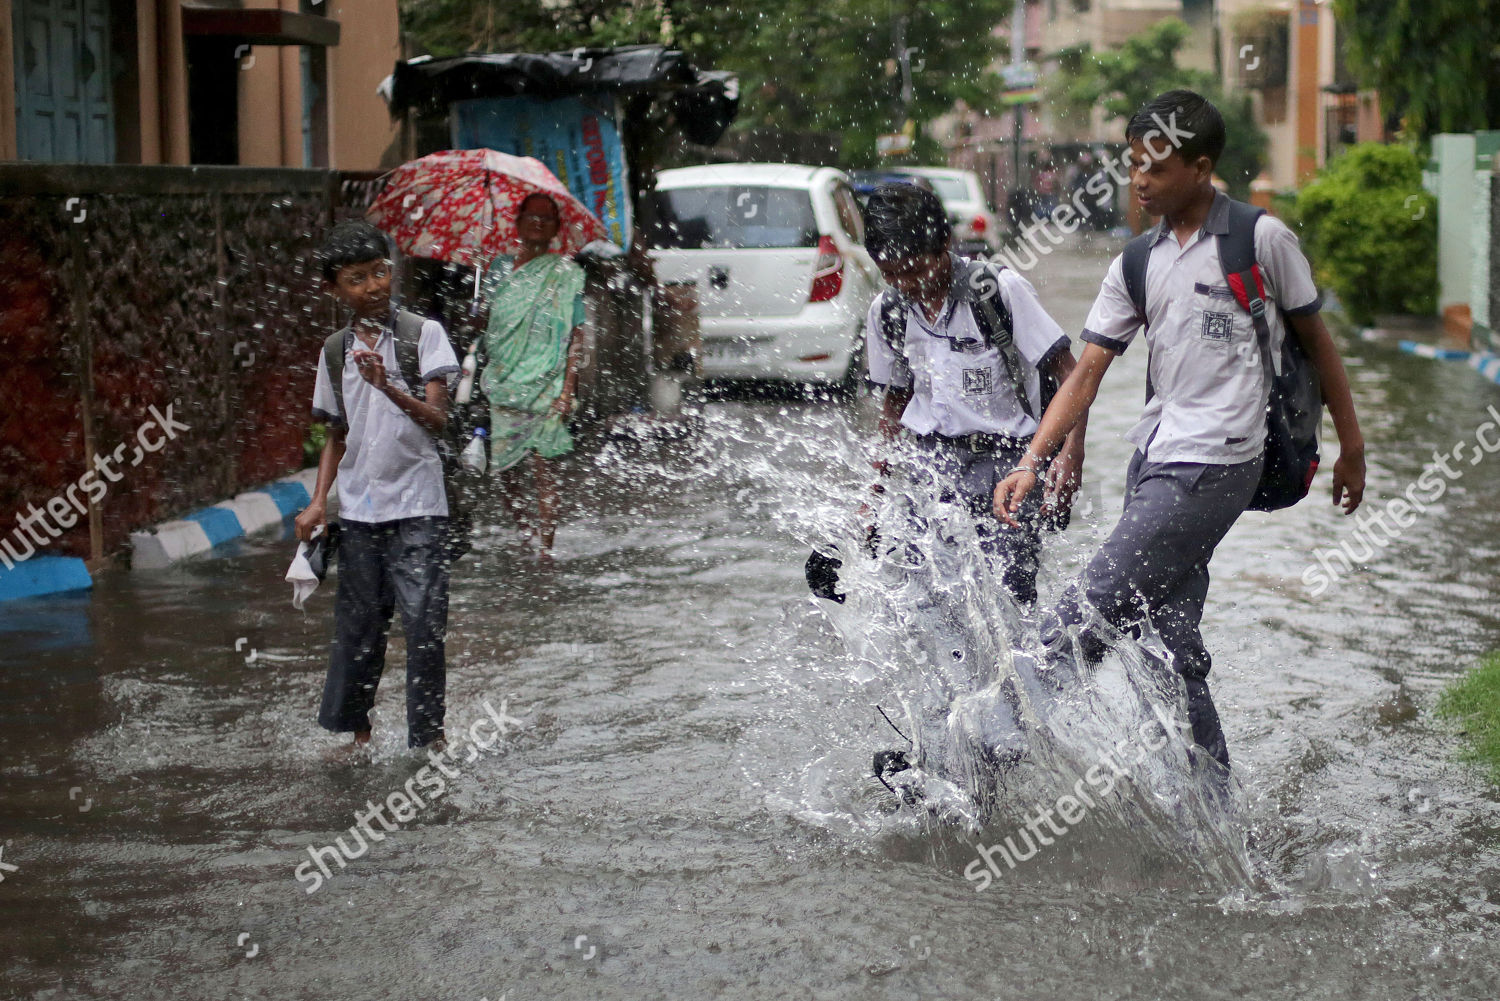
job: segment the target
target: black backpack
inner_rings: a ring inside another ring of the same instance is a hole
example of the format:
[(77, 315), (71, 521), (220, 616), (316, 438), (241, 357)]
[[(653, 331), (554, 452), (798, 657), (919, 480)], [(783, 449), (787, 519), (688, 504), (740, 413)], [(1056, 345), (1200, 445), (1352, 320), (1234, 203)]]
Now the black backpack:
[[(1015, 347), (1012, 317), (1000, 294), (1000, 273), (1005, 268), (984, 262), (960, 259), (960, 267), (955, 277), (959, 300), (968, 304), (986, 346), (997, 349), (1022, 410), (1035, 421), (1040, 418), (1026, 390), (1027, 367)], [(906, 301), (894, 289), (886, 288), (880, 296), (880, 325), (882, 338), (898, 358), (903, 357), (906, 322)], [(1040, 370), (1043, 412), (1058, 388), (1056, 378), (1048, 371)]]
[[(466, 476), (459, 459), (467, 437), (466, 407), (450, 403), (449, 415), (443, 431), (434, 436), (434, 444), (441, 462), (448, 509), (448, 557), (451, 562), (459, 559), (471, 549), (472, 509), (465, 490)], [(413, 395), (419, 392), (422, 385), (419, 356), (421, 331), (425, 320), (423, 316), (398, 308), (393, 332), (394, 348), (400, 373)], [(328, 336), (324, 341), (323, 355), (337, 407), (337, 415), (347, 422), (343, 394), (342, 379), (346, 358), (355, 336), (351, 324)]]
[[(1273, 511), (1291, 506), (1307, 496), (1319, 463), (1318, 434), (1322, 411), (1322, 394), (1317, 371), (1290, 326), (1286, 325), (1279, 358), (1272, 357), (1263, 277), (1255, 258), (1254, 227), (1265, 210), (1231, 199), (1227, 232), (1218, 236), (1218, 249), (1225, 277), (1237, 303), (1252, 316), (1263, 366), (1270, 384), (1264, 469), (1248, 510)], [(1128, 242), (1122, 254), (1123, 277), (1127, 290), (1144, 326), (1146, 322), (1146, 271), (1155, 234), (1154, 228)], [(1148, 373), (1147, 402), (1155, 394)]]

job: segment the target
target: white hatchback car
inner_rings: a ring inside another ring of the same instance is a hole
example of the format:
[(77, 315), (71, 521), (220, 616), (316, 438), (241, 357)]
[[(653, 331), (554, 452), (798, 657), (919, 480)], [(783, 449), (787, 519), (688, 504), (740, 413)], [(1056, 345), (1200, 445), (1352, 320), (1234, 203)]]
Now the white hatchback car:
[(1000, 249), (1001, 241), (998, 220), (988, 204), (978, 175), (972, 171), (953, 168), (899, 166), (888, 169), (893, 173), (923, 178), (929, 182), (946, 209), (953, 227), (953, 244), (955, 251), (965, 256), (994, 253)]
[(863, 244), (863, 218), (846, 176), (836, 169), (786, 164), (719, 164), (663, 170), (657, 176), (655, 209), (657, 218), (649, 244), (658, 282), (695, 284), (702, 342), (702, 371), (706, 378), (782, 380), (803, 383), (856, 385), (863, 374), (863, 327), (868, 308), (884, 282)]

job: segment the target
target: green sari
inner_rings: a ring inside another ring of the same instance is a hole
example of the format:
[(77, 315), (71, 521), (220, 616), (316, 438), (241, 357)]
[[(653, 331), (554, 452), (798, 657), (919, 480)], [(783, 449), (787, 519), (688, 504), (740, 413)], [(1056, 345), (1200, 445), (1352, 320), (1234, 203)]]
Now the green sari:
[(491, 404), (490, 468), (498, 472), (513, 467), (531, 451), (546, 459), (569, 453), (574, 445), (563, 416), (550, 411), (556, 400), (562, 396), (571, 331), (583, 322), (582, 308), (583, 270), (568, 259), (558, 254), (545, 254), (509, 271), (510, 258), (501, 258), (491, 266), (490, 277), (501, 281), (491, 294), (489, 320), (483, 343), (487, 360), (479, 384)]

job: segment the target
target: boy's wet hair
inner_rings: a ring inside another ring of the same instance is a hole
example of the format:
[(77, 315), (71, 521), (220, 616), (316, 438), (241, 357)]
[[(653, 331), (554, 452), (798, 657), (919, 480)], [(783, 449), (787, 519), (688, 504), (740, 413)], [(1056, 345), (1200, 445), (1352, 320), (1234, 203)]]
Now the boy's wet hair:
[(324, 280), (335, 283), (340, 269), (345, 266), (386, 259), (390, 256), (389, 242), (383, 232), (365, 220), (349, 220), (338, 224), (329, 232), (318, 252), (318, 259)]
[[(1151, 143), (1159, 148), (1165, 142), (1176, 141), (1176, 150), (1189, 165), (1201, 157), (1206, 157), (1216, 166), (1226, 145), (1226, 127), (1220, 111), (1203, 96), (1190, 90), (1179, 89), (1164, 92), (1142, 106), (1129, 120), (1125, 133), (1127, 142), (1143, 139), (1154, 130), (1159, 134)], [(1173, 126), (1170, 135), (1162, 126), (1168, 122)]]
[(907, 183), (883, 183), (872, 192), (864, 208), (865, 240), (866, 249), (878, 263), (891, 262), (916, 256), (943, 252), (947, 248), (951, 234), (951, 225), (941, 201), (934, 192)]

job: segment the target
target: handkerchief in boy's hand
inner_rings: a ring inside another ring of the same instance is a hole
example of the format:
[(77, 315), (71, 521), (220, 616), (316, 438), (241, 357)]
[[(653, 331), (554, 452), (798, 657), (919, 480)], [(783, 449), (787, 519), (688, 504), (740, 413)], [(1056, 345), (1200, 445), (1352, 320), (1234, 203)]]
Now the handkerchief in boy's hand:
[(297, 610), (303, 610), (305, 602), (314, 592), (325, 576), (337, 547), (337, 523), (330, 523), (325, 531), (321, 525), (315, 532), (311, 541), (299, 543), (297, 551), (284, 579), (293, 585), (292, 606)]

